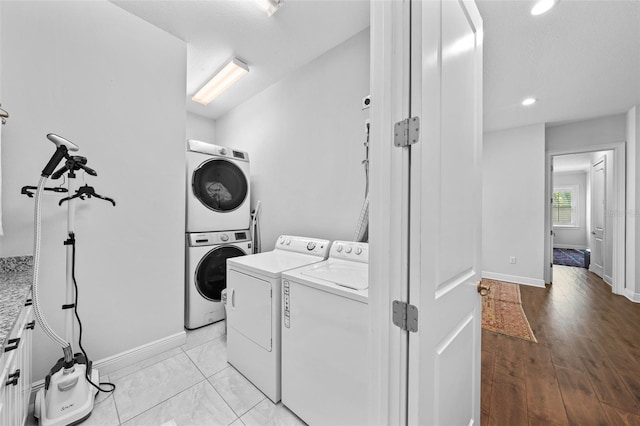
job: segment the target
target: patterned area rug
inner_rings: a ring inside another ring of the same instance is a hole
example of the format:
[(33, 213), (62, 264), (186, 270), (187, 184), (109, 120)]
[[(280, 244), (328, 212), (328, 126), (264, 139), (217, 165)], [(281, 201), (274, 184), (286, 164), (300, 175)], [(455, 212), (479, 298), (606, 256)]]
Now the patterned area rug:
[(553, 263), (559, 265), (585, 268), (585, 250), (553, 248)]
[(488, 284), (491, 290), (489, 294), (482, 298), (482, 328), (495, 332), (538, 343), (522, 308), (519, 286), (516, 284), (487, 279), (483, 279), (483, 283)]

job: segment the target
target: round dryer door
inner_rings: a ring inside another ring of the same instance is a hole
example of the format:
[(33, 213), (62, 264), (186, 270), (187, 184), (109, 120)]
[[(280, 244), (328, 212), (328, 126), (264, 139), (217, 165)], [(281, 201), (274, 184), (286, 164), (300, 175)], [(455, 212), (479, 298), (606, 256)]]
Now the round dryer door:
[(221, 293), (226, 287), (226, 260), (230, 258), (241, 256), (247, 254), (237, 247), (229, 246), (223, 246), (212, 250), (201, 260), (196, 270), (196, 287), (199, 293), (206, 299), (217, 302), (221, 301)]
[(192, 186), (194, 194), (200, 202), (210, 209), (219, 212), (227, 212), (232, 211), (241, 206), (247, 197), (248, 189), (248, 183), (247, 178), (243, 172), (237, 165), (230, 161), (223, 159), (212, 159), (200, 165), (194, 172), (192, 178)]

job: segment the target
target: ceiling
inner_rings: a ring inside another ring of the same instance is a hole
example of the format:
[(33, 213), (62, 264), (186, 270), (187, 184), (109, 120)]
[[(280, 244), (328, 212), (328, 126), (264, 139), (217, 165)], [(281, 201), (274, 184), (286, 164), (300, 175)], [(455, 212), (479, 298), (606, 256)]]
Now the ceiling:
[[(477, 4), (484, 21), (485, 36), (484, 83), (484, 126), (486, 131), (508, 128), (537, 123), (558, 123), (624, 112), (640, 102), (640, 0), (608, 0), (604, 1), (582, 0), (561, 0), (555, 8), (543, 15), (533, 16), (529, 12), (534, 2), (530, 0), (508, 1), (479, 0)], [(538, 98), (538, 102), (526, 109), (519, 103), (528, 96)]]
[[(640, 103), (640, 0), (562, 0), (551, 12), (535, 17), (529, 13), (534, 0), (476, 0), (484, 22), (484, 120), (485, 132), (537, 123), (554, 124), (625, 112), (632, 106)], [(187, 105), (190, 112), (215, 119), (318, 56), (369, 26), (369, 0), (286, 0), (280, 10), (270, 18), (251, 0), (219, 0), (199, 1), (177, 0), (111, 0), (115, 4), (187, 42)], [(233, 55), (244, 60), (252, 70), (243, 80), (206, 107), (189, 99)], [(538, 98), (538, 103), (524, 109), (519, 103), (527, 96)]]
[[(268, 87), (296, 69), (316, 58), (369, 26), (369, 0), (285, 0), (283, 5), (272, 17), (268, 17), (255, 0), (111, 0), (118, 6), (187, 42), (187, 111), (214, 119)], [(226, 62), (234, 56), (244, 61), (251, 71), (238, 83), (207, 106), (196, 103), (190, 99)]]

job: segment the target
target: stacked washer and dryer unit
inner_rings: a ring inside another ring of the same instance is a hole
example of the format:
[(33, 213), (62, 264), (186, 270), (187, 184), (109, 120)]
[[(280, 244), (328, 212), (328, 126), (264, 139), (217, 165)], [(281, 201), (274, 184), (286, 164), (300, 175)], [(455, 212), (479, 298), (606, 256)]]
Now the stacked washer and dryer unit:
[(225, 310), (222, 301), (222, 292), (226, 287), (226, 260), (232, 258), (252, 253), (252, 242), (250, 232), (250, 166), (248, 153), (196, 140), (188, 140), (186, 156), (186, 266), (185, 289), (185, 328), (194, 329), (225, 319)]

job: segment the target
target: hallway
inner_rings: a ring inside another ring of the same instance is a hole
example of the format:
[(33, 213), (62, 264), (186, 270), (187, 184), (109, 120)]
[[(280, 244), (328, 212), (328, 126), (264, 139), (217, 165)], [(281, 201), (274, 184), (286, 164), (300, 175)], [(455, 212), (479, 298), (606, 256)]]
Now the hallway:
[(539, 344), (483, 330), (482, 355), (482, 425), (640, 425), (640, 313), (640, 305), (632, 303), (624, 297), (613, 295), (609, 286), (594, 274), (582, 268), (554, 266), (554, 284), (544, 289), (520, 285), (523, 307)]

